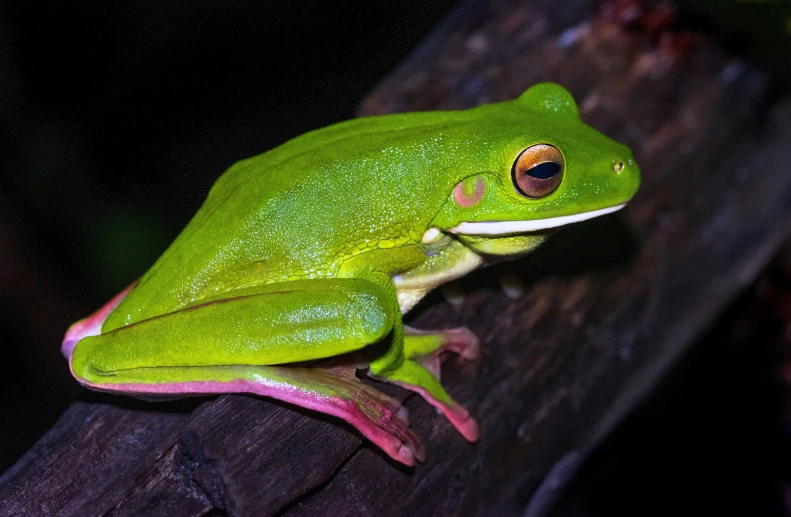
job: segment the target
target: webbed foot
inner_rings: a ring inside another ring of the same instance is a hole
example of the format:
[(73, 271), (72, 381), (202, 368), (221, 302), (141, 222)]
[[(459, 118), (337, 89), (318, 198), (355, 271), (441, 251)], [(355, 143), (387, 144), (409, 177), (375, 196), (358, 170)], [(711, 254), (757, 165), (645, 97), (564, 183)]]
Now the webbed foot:
[(472, 332), (463, 327), (439, 331), (422, 331), (405, 326), (404, 347), (405, 362), (396, 369), (382, 371), (369, 371), (369, 376), (375, 379), (399, 385), (419, 394), (430, 404), (440, 411), (469, 442), (477, 442), (479, 435), (478, 425), (467, 410), (450, 397), (439, 382), (440, 375), (441, 355), (446, 352), (454, 352), (466, 359), (473, 360), (479, 358), (480, 348), (478, 339)]

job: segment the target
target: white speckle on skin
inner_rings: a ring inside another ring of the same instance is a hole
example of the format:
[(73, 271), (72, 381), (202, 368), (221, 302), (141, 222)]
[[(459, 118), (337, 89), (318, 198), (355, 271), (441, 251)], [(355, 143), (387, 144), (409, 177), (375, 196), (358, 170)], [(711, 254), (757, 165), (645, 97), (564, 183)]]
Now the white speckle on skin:
[(439, 229), (435, 227), (432, 227), (427, 230), (421, 240), (421, 243), (426, 244), (430, 244), (437, 241), (441, 237), (441, 233)]

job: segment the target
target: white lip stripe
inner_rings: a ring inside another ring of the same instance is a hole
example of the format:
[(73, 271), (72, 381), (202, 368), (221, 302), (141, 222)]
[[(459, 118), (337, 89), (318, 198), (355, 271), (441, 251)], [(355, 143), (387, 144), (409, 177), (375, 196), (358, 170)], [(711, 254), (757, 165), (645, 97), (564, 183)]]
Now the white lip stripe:
[(623, 208), (626, 204), (572, 215), (543, 219), (519, 221), (497, 221), (475, 222), (462, 222), (457, 226), (449, 229), (451, 233), (474, 235), (494, 235), (529, 232), (559, 227), (569, 224), (582, 221), (615, 212)]

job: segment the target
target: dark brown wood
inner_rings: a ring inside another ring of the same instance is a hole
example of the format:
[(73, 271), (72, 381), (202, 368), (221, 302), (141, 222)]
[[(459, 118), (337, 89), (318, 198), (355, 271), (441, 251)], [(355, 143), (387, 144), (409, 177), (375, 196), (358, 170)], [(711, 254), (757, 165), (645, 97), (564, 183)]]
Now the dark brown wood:
[[(476, 364), (451, 361), (445, 365), (444, 383), (481, 423), (481, 442), (470, 446), (418, 396), (407, 399), (414, 427), (427, 443), (428, 461), (412, 470), (393, 463), (344, 424), (266, 400), (237, 396), (155, 405), (96, 395), (74, 404), (59, 421), (0, 481), (0, 515), (202, 515), (212, 511), (238, 515), (542, 515), (585, 456), (649, 391), (719, 311), (754, 278), (791, 232), (791, 105), (786, 99), (766, 111), (763, 78), (704, 38), (643, 26), (600, 16), (591, 1), (571, 0), (560, 9), (554, 0), (491, 0), (466, 3), (400, 68), (363, 102), (363, 114), (410, 110), (462, 108), (515, 97), (532, 83), (552, 79), (572, 89), (585, 121), (632, 147), (645, 175), (640, 193), (623, 214), (584, 223), (562, 231), (531, 257), (476, 273), (461, 283), (468, 296), (461, 305), (452, 305), (436, 294), (426, 299), (409, 319), (412, 325), (428, 328), (468, 325), (485, 343), (482, 359)], [(495, 273), (514, 273), (526, 287), (520, 299), (509, 299), (499, 290)]]

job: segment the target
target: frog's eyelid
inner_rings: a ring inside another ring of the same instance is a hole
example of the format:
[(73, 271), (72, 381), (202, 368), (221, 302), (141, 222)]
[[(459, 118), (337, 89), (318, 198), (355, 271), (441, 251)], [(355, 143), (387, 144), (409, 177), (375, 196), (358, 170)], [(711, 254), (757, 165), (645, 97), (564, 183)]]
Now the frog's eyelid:
[(458, 234), (477, 235), (495, 235), (530, 232), (558, 227), (608, 214), (622, 209), (627, 204), (622, 204), (615, 206), (571, 215), (542, 219), (518, 221), (495, 221), (473, 222), (463, 222), (447, 231)]

